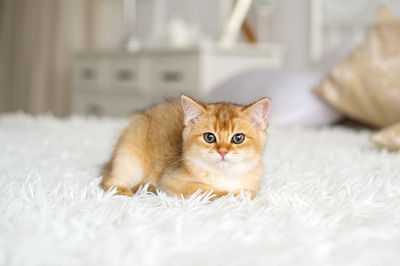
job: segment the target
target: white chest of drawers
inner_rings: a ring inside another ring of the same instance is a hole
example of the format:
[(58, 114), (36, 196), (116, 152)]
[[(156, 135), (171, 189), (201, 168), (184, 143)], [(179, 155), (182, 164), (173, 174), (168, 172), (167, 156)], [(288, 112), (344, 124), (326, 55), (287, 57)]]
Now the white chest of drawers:
[(72, 110), (75, 113), (97, 115), (122, 116), (128, 115), (134, 111), (162, 101), (165, 98), (173, 97), (177, 98), (181, 92), (201, 99), (213, 88), (220, 83), (235, 75), (248, 70), (261, 67), (279, 67), (282, 62), (281, 50), (276, 46), (252, 47), (243, 47), (231, 49), (223, 49), (211, 46), (202, 46), (183, 49), (146, 49), (131, 53), (118, 51), (82, 52), (75, 55), (72, 67), (72, 83), (73, 87)]

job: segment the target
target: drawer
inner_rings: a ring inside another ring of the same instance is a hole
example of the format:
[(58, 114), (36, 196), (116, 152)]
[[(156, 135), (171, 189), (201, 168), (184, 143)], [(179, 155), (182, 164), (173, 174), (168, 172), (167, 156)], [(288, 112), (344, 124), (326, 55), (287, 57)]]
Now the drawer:
[(162, 57), (152, 58), (150, 62), (150, 87), (153, 91), (153, 93), (161, 93), (165, 96), (176, 96), (178, 93), (196, 91), (199, 86), (199, 69), (197, 57), (192, 56), (170, 57)]
[(140, 67), (138, 60), (132, 59), (111, 59), (109, 62), (109, 75), (110, 87), (114, 90), (121, 90), (129, 92), (138, 92), (139, 82), (142, 75)]
[(73, 71), (73, 79), (77, 87), (85, 88), (91, 90), (99, 90), (103, 89), (103, 85), (105, 81), (106, 74), (106, 61), (99, 59), (86, 59), (84, 60), (79, 60), (75, 61)]
[(74, 112), (81, 114), (87, 115), (106, 116), (126, 116), (130, 115), (134, 112), (148, 107), (161, 101), (155, 98), (139, 97), (106, 97), (100, 96), (86, 95), (75, 100), (74, 108)]

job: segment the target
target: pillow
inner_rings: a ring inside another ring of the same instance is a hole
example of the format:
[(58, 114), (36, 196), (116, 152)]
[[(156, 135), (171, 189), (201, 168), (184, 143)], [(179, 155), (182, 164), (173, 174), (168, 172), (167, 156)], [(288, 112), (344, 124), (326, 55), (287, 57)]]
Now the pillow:
[(399, 151), (400, 149), (400, 123), (397, 123), (382, 130), (375, 134), (371, 136), (371, 140), (378, 145), (382, 147), (384, 147), (392, 151)]
[(312, 94), (311, 88), (319, 83), (324, 76), (324, 73), (317, 71), (297, 71), (273, 69), (264, 68), (242, 73), (222, 83), (209, 93), (206, 97), (207, 101), (213, 102), (222, 101), (228, 101), (243, 104), (248, 104), (262, 97), (270, 97), (272, 102), (270, 118), (271, 123), (283, 125), (296, 126), (317, 126), (326, 125), (336, 121), (341, 117), (340, 113), (336, 111)]
[(395, 18), (386, 6), (382, 6), (376, 23), (369, 30), (363, 43), (359, 46), (343, 61), (333, 68), (331, 72), (328, 76), (321, 84), (314, 88), (314, 92), (331, 105), (351, 118), (376, 127), (384, 127), (400, 121), (400, 20)]

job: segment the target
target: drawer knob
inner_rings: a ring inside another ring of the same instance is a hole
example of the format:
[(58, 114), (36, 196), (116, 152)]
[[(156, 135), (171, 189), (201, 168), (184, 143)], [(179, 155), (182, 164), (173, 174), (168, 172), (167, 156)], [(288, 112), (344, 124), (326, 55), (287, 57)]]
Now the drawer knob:
[(95, 69), (91, 68), (83, 68), (81, 72), (81, 75), (82, 79), (88, 80), (95, 79), (97, 75), (97, 71)]
[(102, 115), (104, 113), (102, 109), (99, 105), (95, 104), (89, 104), (87, 107), (87, 114), (92, 115), (99, 116), (97, 115)]
[(183, 76), (182, 73), (175, 71), (167, 71), (161, 74), (161, 79), (166, 82), (176, 82), (181, 80)]
[(118, 70), (116, 74), (118, 80), (121, 81), (130, 81), (134, 79), (135, 77), (135, 73), (129, 70)]

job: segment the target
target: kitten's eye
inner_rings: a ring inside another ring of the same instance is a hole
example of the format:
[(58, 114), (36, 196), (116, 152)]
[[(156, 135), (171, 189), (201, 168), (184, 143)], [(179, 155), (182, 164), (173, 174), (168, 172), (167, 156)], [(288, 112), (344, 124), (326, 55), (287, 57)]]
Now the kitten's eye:
[(240, 144), (243, 143), (244, 139), (245, 141), (245, 135), (241, 133), (237, 134), (236, 134), (233, 136), (231, 141), (236, 144)]
[(216, 142), (216, 138), (214, 134), (210, 133), (205, 133), (203, 136), (205, 141), (208, 143), (211, 143)]

